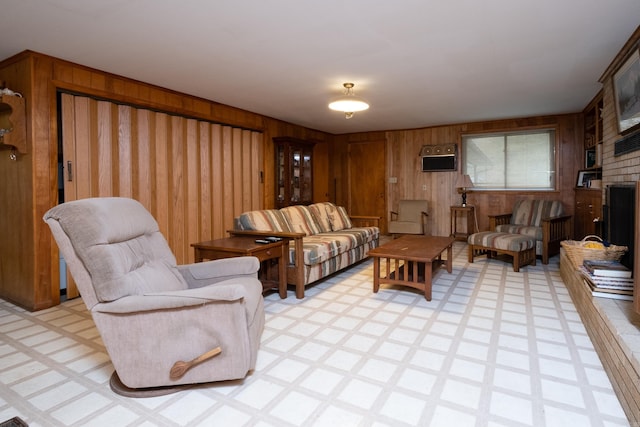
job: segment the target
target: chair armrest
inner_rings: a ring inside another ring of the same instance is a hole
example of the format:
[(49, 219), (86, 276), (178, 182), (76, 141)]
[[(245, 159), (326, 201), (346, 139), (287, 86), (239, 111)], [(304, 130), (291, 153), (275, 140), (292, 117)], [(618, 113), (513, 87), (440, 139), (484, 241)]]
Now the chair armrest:
[(489, 220), (489, 230), (494, 231), (498, 225), (509, 224), (511, 219), (512, 213), (505, 213), (507, 214), (489, 215), (488, 214)]
[(256, 257), (233, 257), (190, 264), (180, 265), (177, 268), (187, 282), (190, 288), (197, 288), (229, 279), (239, 277), (253, 277), (257, 278), (257, 274), (260, 267), (260, 263)]
[(570, 238), (572, 215), (564, 215), (562, 216), (543, 218), (541, 223), (543, 231), (543, 241), (547, 242), (559, 240), (566, 240)]
[(228, 284), (221, 284), (193, 289), (152, 293), (145, 295), (135, 295), (124, 297), (114, 301), (95, 305), (92, 310), (104, 313), (112, 313), (121, 314), (181, 308), (197, 306), (213, 301), (226, 301), (230, 302), (242, 299), (245, 295), (245, 289), (243, 286)]
[(361, 227), (365, 227), (372, 226), (379, 227), (380, 216), (350, 216), (352, 223), (356, 226)]

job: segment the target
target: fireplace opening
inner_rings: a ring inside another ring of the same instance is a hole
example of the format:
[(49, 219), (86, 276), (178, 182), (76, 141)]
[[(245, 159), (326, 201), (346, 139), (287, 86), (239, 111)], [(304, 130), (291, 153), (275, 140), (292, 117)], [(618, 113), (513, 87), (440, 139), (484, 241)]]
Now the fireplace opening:
[(634, 255), (635, 227), (635, 204), (636, 184), (631, 183), (629, 184), (615, 184), (607, 186), (606, 198), (607, 202), (605, 209), (607, 215), (606, 222), (606, 232), (603, 238), (612, 244), (626, 246), (630, 248), (621, 259), (621, 263), (633, 271)]

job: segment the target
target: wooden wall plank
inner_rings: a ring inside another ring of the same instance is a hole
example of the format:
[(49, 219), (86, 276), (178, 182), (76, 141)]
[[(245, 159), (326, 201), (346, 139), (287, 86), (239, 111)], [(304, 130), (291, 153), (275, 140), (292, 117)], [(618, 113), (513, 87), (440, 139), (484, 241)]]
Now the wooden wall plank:
[(168, 236), (175, 256), (182, 261), (187, 258), (184, 251), (185, 243), (186, 224), (185, 217), (185, 169), (184, 136), (186, 119), (172, 115), (170, 118), (171, 125), (170, 142), (170, 156), (168, 160), (171, 173), (170, 177), (171, 181), (169, 188), (170, 199), (169, 208), (169, 232)]
[(202, 213), (200, 208), (201, 202), (200, 196), (201, 192), (200, 180), (201, 172), (200, 149), (199, 151), (200, 140), (198, 132), (199, 128), (197, 120), (186, 120), (186, 158), (185, 189), (186, 199), (185, 203), (186, 211), (186, 236), (183, 260), (187, 263), (194, 263), (194, 253), (189, 244), (202, 240), (200, 232), (200, 224)]
[(212, 158), (211, 147), (212, 143), (211, 138), (211, 127), (209, 123), (205, 122), (198, 123), (199, 131), (198, 135), (199, 147), (200, 170), (198, 179), (200, 203), (200, 233), (198, 237), (199, 241), (207, 240), (207, 238), (213, 236), (213, 223), (212, 219), (213, 213), (213, 195), (214, 189), (212, 186), (212, 173), (211, 162)]
[(114, 160), (113, 158), (114, 174), (116, 179), (114, 184), (118, 186), (114, 190), (114, 194), (118, 194), (121, 197), (132, 197), (133, 193), (133, 173), (137, 168), (135, 165), (132, 150), (132, 107), (122, 105), (117, 107), (117, 120), (116, 124), (117, 138), (116, 150), (114, 150)]

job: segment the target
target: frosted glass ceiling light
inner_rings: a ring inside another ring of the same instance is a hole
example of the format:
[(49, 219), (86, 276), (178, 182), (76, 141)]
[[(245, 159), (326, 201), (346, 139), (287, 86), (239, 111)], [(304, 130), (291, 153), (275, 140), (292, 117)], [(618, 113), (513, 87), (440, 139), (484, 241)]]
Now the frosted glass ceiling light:
[(369, 104), (359, 97), (355, 96), (353, 91), (354, 83), (344, 83), (345, 90), (345, 94), (328, 105), (329, 108), (333, 110), (343, 112), (347, 120), (353, 117), (354, 112), (363, 111), (369, 108)]

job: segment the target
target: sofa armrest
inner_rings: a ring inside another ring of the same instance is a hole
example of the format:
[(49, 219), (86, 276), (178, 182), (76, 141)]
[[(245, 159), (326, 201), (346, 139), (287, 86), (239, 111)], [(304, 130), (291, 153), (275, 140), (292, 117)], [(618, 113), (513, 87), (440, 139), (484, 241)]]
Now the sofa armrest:
[(379, 227), (380, 216), (356, 216), (352, 215), (350, 218), (353, 226), (360, 227), (367, 227), (372, 226)]
[(511, 219), (512, 213), (508, 213), (504, 214), (492, 215), (487, 216), (489, 217), (489, 230), (491, 231), (495, 231), (495, 230), (498, 225), (509, 224)]

